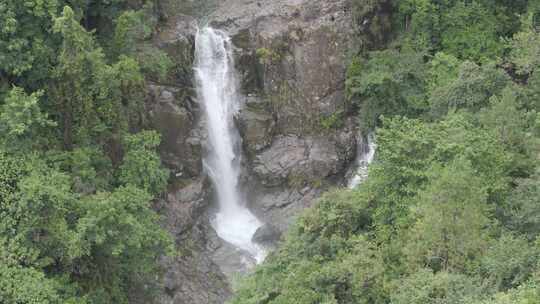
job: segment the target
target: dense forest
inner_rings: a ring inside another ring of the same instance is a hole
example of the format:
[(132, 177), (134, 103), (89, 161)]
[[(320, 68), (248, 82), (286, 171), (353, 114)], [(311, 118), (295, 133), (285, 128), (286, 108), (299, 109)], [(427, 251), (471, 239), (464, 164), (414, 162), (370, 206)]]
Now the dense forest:
[[(233, 304), (535, 304), (540, 302), (540, 0), (351, 0), (358, 48), (352, 50), (347, 75), (347, 98), (364, 133), (375, 132), (378, 147), (376, 158), (369, 170), (369, 178), (354, 190), (332, 189), (300, 216), (278, 248), (250, 275), (236, 282)], [(0, 0), (0, 304), (117, 304), (133, 302), (132, 297), (149, 304), (160, 286), (160, 256), (179, 254), (172, 238), (162, 227), (153, 203), (166, 190), (170, 173), (162, 164), (158, 152), (161, 137), (145, 122), (144, 103), (147, 83), (165, 78), (173, 65), (172, 60), (150, 42), (161, 21), (160, 0)], [(332, 117), (339, 121), (341, 112)]]
[(165, 189), (169, 173), (163, 168), (156, 148), (161, 140), (155, 131), (145, 130), (141, 116), (146, 80), (163, 77), (170, 65), (167, 56), (146, 42), (159, 21), (152, 1), (132, 6), (125, 0), (99, 1), (58, 0), (1, 0), (0, 6), (0, 302), (5, 304), (108, 303), (128, 303), (128, 295), (150, 296), (157, 282), (157, 259), (164, 254), (174, 254), (174, 247), (170, 237), (159, 225), (158, 216), (151, 208), (151, 201)]
[(369, 179), (354, 190), (334, 190), (325, 195), (299, 218), (282, 244), (252, 275), (237, 284), (237, 294), (231, 303), (240, 304), (391, 303), (395, 304), (472, 303), (540, 303), (540, 1), (482, 0), (422, 0), (374, 1), (354, 0), (357, 25), (364, 25), (366, 16), (371, 16), (371, 23), (358, 31), (358, 40), (372, 42), (362, 44), (351, 61), (348, 71), (347, 89), (349, 101), (357, 108), (363, 130), (375, 130), (378, 147), (376, 158), (369, 170)]

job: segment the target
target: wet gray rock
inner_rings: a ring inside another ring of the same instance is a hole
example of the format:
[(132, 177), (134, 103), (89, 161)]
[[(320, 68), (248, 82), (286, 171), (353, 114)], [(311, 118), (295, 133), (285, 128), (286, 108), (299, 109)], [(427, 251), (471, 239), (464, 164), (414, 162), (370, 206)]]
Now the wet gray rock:
[(197, 23), (196, 18), (178, 13), (167, 18), (166, 23), (161, 26), (159, 30), (153, 38), (153, 45), (165, 52), (172, 61), (173, 65), (165, 79), (152, 79), (162, 85), (176, 88), (175, 93), (175, 97), (186, 106), (191, 106), (196, 104), (193, 64), (195, 56), (195, 37), (197, 30)]
[(306, 162), (309, 152), (306, 141), (296, 136), (288, 136), (276, 139), (271, 147), (260, 154), (257, 155), (254, 163), (253, 170), (263, 185), (272, 187), (279, 186), (286, 183), (288, 178), (293, 174), (298, 173)]
[(247, 274), (256, 264), (256, 260), (252, 258), (248, 252), (245, 252), (231, 244), (219, 239), (219, 246), (213, 252), (212, 257), (213, 261), (219, 266), (220, 270), (231, 283), (235, 280), (239, 278), (239, 276)]
[(175, 87), (154, 85), (148, 85), (149, 97), (149, 102), (147, 102), (149, 110), (148, 114), (152, 127), (160, 133), (162, 137), (162, 142), (160, 148), (162, 159), (166, 166), (172, 170), (175, 176), (185, 178), (198, 176), (202, 171), (201, 140), (196, 129), (198, 128), (196, 119), (197, 111), (177, 97), (179, 89)]
[(250, 156), (267, 147), (271, 144), (273, 134), (276, 126), (274, 118), (267, 112), (255, 109), (246, 108), (240, 113), (238, 120), (239, 131), (243, 140), (246, 153)]
[(303, 187), (302, 189), (288, 188), (259, 188), (254, 185), (250, 192), (251, 200), (255, 203), (253, 207), (256, 214), (267, 223), (271, 223), (275, 230), (282, 234), (284, 234), (300, 213), (307, 208), (312, 206), (323, 190), (309, 186)]
[(255, 233), (252, 238), (252, 241), (260, 244), (266, 246), (272, 246), (278, 242), (280, 240), (281, 236), (281, 232), (270, 224), (266, 224), (260, 227), (259, 227)]
[(220, 304), (230, 297), (231, 293), (228, 281), (217, 264), (213, 260), (211, 255), (214, 247), (213, 232), (210, 226), (207, 213), (209, 208), (209, 194), (206, 190), (210, 188), (206, 180), (199, 179), (181, 187), (171, 190), (166, 200), (161, 202), (158, 207), (165, 220), (164, 225), (173, 235), (180, 251), (178, 256), (168, 257), (163, 257), (161, 263), (166, 272), (164, 276), (164, 290), (159, 296), (159, 303), (208, 304)]
[(319, 136), (309, 136), (302, 138), (294, 135), (288, 136), (284, 136), (276, 138), (270, 147), (262, 152), (257, 154), (253, 162), (253, 172), (259, 179), (262, 185), (268, 187), (286, 186), (295, 187), (307, 186), (305, 184), (319, 184), (329, 177), (337, 175), (344, 170), (347, 165), (354, 157), (354, 145), (355, 141), (354, 134), (349, 131), (335, 135)]
[(224, 0), (210, 17), (212, 25), (223, 29), (231, 33), (233, 42), (237, 47), (238, 68), (245, 93), (260, 96), (267, 101), (271, 116), (276, 117), (276, 129), (283, 135), (293, 134), (300, 135), (319, 131), (320, 119), (340, 111), (346, 115), (350, 109), (344, 97), (345, 76), (348, 56), (347, 51), (351, 49), (354, 33), (348, 0), (263, 0), (259, 1), (245, 0)]

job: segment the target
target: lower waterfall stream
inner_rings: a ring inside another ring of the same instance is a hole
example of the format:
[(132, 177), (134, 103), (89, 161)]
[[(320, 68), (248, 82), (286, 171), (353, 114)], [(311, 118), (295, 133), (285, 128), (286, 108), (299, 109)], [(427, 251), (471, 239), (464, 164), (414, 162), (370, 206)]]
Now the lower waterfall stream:
[(237, 86), (231, 42), (229, 36), (225, 32), (206, 27), (198, 31), (196, 39), (195, 71), (196, 75), (198, 97), (203, 102), (206, 116), (206, 126), (208, 134), (208, 153), (204, 160), (204, 166), (212, 181), (216, 190), (218, 205), (219, 209), (212, 223), (219, 237), (229, 243), (246, 252), (258, 263), (263, 261), (266, 254), (264, 248), (253, 242), (252, 237), (262, 224), (257, 218), (247, 207), (239, 188), (239, 179), (241, 171), (241, 143), (239, 133), (234, 124), (234, 116), (240, 108), (240, 97), (237, 93)]
[(348, 182), (348, 188), (353, 189), (355, 188), (367, 179), (369, 166), (374, 159), (377, 146), (376, 144), (375, 137), (372, 133), (367, 136), (367, 143), (360, 142), (357, 149), (356, 172)]

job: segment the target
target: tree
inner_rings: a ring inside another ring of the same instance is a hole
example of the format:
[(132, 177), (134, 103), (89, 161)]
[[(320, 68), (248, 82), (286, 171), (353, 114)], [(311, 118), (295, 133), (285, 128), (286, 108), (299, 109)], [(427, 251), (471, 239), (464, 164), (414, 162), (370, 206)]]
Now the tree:
[(157, 19), (154, 13), (154, 5), (149, 1), (142, 9), (136, 11), (130, 10), (124, 12), (117, 18), (114, 36), (114, 50), (117, 55), (122, 55), (131, 56), (137, 59), (142, 71), (148, 76), (158, 80), (164, 80), (168, 72), (173, 65), (173, 62), (165, 52), (153, 46), (150, 41), (157, 25)]
[(416, 221), (409, 233), (408, 243), (405, 252), (411, 264), (412, 269), (418, 268), (429, 267), (436, 271), (468, 271), (472, 270), (474, 259), (483, 254), (487, 246), (487, 235), (490, 224), (489, 214), (490, 208), (487, 202), (487, 193), (482, 181), (473, 170), (468, 162), (463, 160), (457, 160), (444, 167), (436, 166), (432, 167), (430, 181), (426, 188), (418, 194), (417, 202), (412, 211)]
[(39, 268), (69, 264), (73, 257), (73, 242), (75, 238), (72, 223), (68, 220), (75, 213), (75, 197), (71, 194), (69, 179), (66, 175), (46, 167), (36, 159), (11, 157), (3, 153), (1, 158), (5, 169), (2, 175), (3, 184), (7, 186), (0, 202), (0, 219), (2, 223), (0, 227), (0, 240), (6, 249), (4, 259), (8, 261), (22, 265), (31, 265)]
[[(289, 259), (289, 264), (281, 258), (273, 259), (247, 279), (244, 286), (237, 292), (237, 296), (233, 299), (232, 304), (257, 303), (261, 302), (271, 304), (299, 303), (303, 304), (322, 303), (346, 304), (353, 303), (383, 303), (382, 295), (382, 258), (375, 245), (367, 240), (367, 238), (361, 236), (348, 240), (350, 247), (340, 252), (333, 259), (325, 260), (316, 255)], [(286, 243), (302, 241), (291, 238)], [(287, 251), (287, 254), (294, 255), (294, 251)], [(281, 252), (279, 256), (283, 256), (285, 252)], [(286, 244), (284, 250), (288, 250)]]
[(515, 288), (528, 281), (532, 276), (536, 268), (540, 265), (538, 262), (540, 258), (540, 248), (530, 243), (525, 237), (518, 235), (514, 235), (505, 232), (497, 239), (491, 241), (488, 249), (481, 259), (477, 271), (481, 276), (487, 278), (486, 281), (498, 291), (503, 291)]
[(503, 47), (499, 42), (499, 36), (502, 31), (501, 24), (494, 14), (482, 4), (477, 1), (456, 1), (456, 4), (444, 13), (441, 19), (441, 28), (445, 29), (441, 32), (441, 46), (444, 51), (452, 54), (461, 59), (467, 59), (479, 62), (484, 62), (495, 59), (501, 55)]
[(523, 3), (515, 6), (516, 2), (494, 5), (494, 2), (505, 2), (503, 1), (489, 1), (477, 0), (473, 1), (455, 0), (406, 0), (399, 2), (398, 10), (404, 23), (403, 43), (410, 46), (417, 51), (428, 51), (434, 53), (441, 51), (454, 56), (462, 60), (468, 60), (479, 63), (494, 60), (502, 56), (503, 46), (500, 42), (500, 37), (511, 35), (517, 30), (515, 19), (511, 16), (522, 12), (524, 8)]
[(485, 64), (481, 66), (465, 60), (459, 68), (458, 77), (431, 91), (429, 98), (429, 102), (432, 116), (436, 118), (440, 118), (449, 113), (461, 110), (465, 110), (475, 112), (487, 105), (490, 97), (498, 94), (510, 83), (510, 79), (508, 75), (491, 64)]
[(158, 133), (154, 131), (144, 131), (137, 134), (126, 136), (125, 141), (127, 151), (120, 167), (119, 181), (124, 185), (132, 185), (145, 190), (154, 195), (161, 193), (165, 188), (169, 174), (167, 170), (162, 167), (160, 158), (156, 151), (160, 141), (160, 137)]
[(59, 287), (57, 283), (52, 280), (46, 278), (42, 272), (29, 268), (25, 268), (18, 266), (9, 266), (0, 262), (0, 302), (5, 303), (30, 304), (62, 304), (60, 303), (82, 304), (86, 301), (64, 301), (59, 294)]
[(439, 87), (443, 86), (455, 80), (459, 75), (459, 68), (461, 63), (455, 56), (446, 54), (442, 52), (438, 52), (429, 63), (428, 78), (428, 94), (435, 90)]
[(150, 292), (158, 270), (157, 259), (166, 254), (172, 254), (173, 246), (171, 238), (158, 224), (159, 217), (150, 207), (151, 197), (147, 192), (129, 185), (117, 189), (111, 193), (102, 192), (85, 198), (81, 203), (84, 212), (77, 224), (77, 228), (79, 245), (82, 249), (81, 257), (77, 260), (72, 279), (76, 281), (90, 297), (93, 303), (127, 303), (130, 288), (138, 288)]
[(491, 131), (505, 147), (511, 159), (512, 164), (510, 164), (513, 176), (523, 177), (527, 176), (533, 172), (535, 165), (534, 161), (535, 145), (531, 140), (531, 131), (534, 125), (532, 111), (528, 111), (518, 102), (524, 99), (523, 92), (513, 87), (508, 87), (503, 90), (499, 96), (492, 96), (489, 101), (490, 104), (479, 112), (477, 116), (479, 121), (484, 128)]
[(55, 126), (54, 122), (48, 119), (48, 115), (42, 112), (39, 105), (39, 100), (42, 96), (43, 92), (39, 91), (28, 96), (22, 88), (14, 87), (9, 93), (4, 103), (0, 108), (0, 131), (4, 135), (0, 143), (4, 147), (8, 149), (27, 149), (33, 144), (40, 141), (40, 137), (36, 136), (40, 133), (40, 129)]
[(420, 269), (406, 278), (402, 278), (398, 281), (392, 283), (396, 285), (391, 294), (391, 304), (419, 304), (450, 303), (454, 304), (467, 303), (470, 298), (475, 297), (478, 292), (479, 288), (472, 279), (462, 274), (451, 273), (444, 271), (435, 273), (430, 269)]
[[(58, 42), (57, 37), (48, 35), (47, 30), (52, 26), (52, 18), (56, 16), (59, 6), (59, 1), (55, 0), (30, 0), (26, 1), (3, 1), (0, 10), (0, 45), (0, 68), (2, 76), (1, 82), (7, 80), (10, 85), (16, 84), (28, 86), (32, 90), (36, 90), (40, 84), (50, 76), (49, 72), (53, 63), (54, 45)], [(16, 79), (20, 77), (23, 81)]]
[(56, 67), (54, 73), (56, 81), (52, 89), (53, 95), (56, 101), (57, 113), (61, 113), (61, 123), (64, 145), (70, 151), (74, 144), (88, 144), (93, 141), (104, 142), (114, 134), (118, 134), (127, 129), (130, 115), (125, 115), (125, 109), (129, 110), (140, 106), (142, 97), (139, 93), (144, 83), (137, 61), (127, 57), (120, 57), (118, 62), (111, 66), (106, 63), (104, 54), (101, 48), (97, 47), (94, 37), (81, 26), (75, 18), (73, 10), (66, 6), (61, 16), (55, 19), (54, 31), (62, 37), (63, 41), (58, 59), (59, 63)]
[(509, 158), (497, 139), (492, 133), (477, 127), (463, 115), (453, 115), (437, 123), (426, 123), (416, 119), (409, 119), (398, 117), (383, 120), (383, 128), (378, 129), (377, 134), (378, 149), (376, 162), (370, 166), (370, 177), (365, 184), (372, 192), (372, 196), (378, 209), (374, 213), (375, 225), (382, 229), (389, 228), (400, 223), (407, 222), (408, 206), (414, 203), (413, 199), (426, 185), (429, 181), (430, 167), (439, 165), (443, 166), (458, 159), (465, 159), (469, 161), (478, 176), (483, 179), (483, 184), (488, 192), (490, 202), (500, 202), (504, 193), (508, 188)]
[(529, 76), (540, 66), (540, 62), (538, 58), (540, 55), (540, 33), (538, 30), (538, 17), (540, 10), (540, 5), (535, 1), (528, 1), (528, 6), (527, 11), (522, 14), (521, 23), (521, 31), (515, 34), (509, 42), (508, 44), (509, 50), (509, 61), (516, 69), (517, 74), (523, 76)]
[(349, 96), (360, 108), (360, 118), (361, 126), (365, 129), (372, 129), (380, 124), (379, 117), (383, 115), (403, 115), (416, 116), (426, 109), (424, 90), (424, 72), (425, 67), (421, 54), (403, 51), (386, 50), (369, 53), (369, 57), (364, 60), (357, 59), (349, 69), (346, 83)]
[(533, 240), (540, 235), (540, 174), (537, 168), (535, 174), (529, 178), (521, 179), (516, 180), (517, 186), (513, 190), (509, 198), (508, 208), (505, 211), (505, 223), (508, 228), (526, 237), (530, 240)]

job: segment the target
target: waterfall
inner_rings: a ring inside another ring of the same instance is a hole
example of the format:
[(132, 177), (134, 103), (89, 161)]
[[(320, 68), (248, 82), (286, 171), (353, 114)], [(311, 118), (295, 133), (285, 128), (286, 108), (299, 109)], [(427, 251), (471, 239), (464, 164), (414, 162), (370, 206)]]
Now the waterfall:
[(357, 170), (354, 176), (350, 179), (348, 184), (348, 188), (352, 189), (356, 187), (360, 184), (367, 178), (368, 174), (368, 168), (374, 158), (376, 150), (376, 144), (375, 139), (373, 134), (369, 134), (367, 138), (367, 144), (360, 142), (357, 149), (358, 153), (357, 160)]
[(237, 93), (237, 83), (235, 75), (232, 47), (230, 39), (225, 32), (209, 28), (205, 28), (198, 31), (196, 39), (196, 59), (195, 69), (197, 84), (197, 92), (199, 99), (203, 102), (207, 120), (208, 142), (208, 153), (204, 160), (204, 166), (215, 187), (219, 209), (212, 223), (219, 237), (247, 253), (259, 263), (265, 258), (265, 252), (263, 248), (252, 242), (252, 237), (256, 231), (262, 224), (247, 208), (239, 190), (240, 164), (241, 153), (239, 133), (234, 124), (234, 116), (240, 108), (240, 99)]

